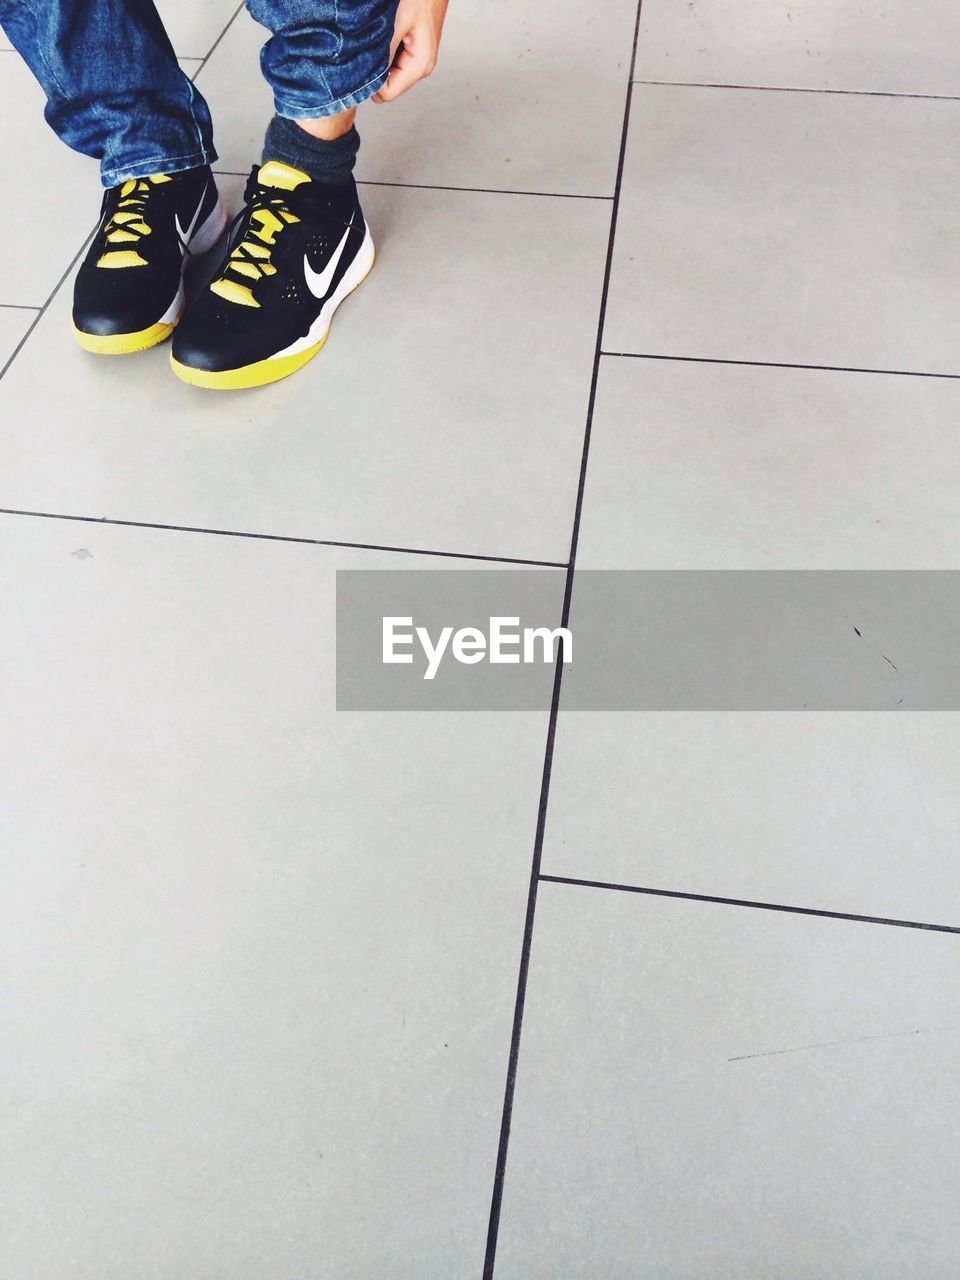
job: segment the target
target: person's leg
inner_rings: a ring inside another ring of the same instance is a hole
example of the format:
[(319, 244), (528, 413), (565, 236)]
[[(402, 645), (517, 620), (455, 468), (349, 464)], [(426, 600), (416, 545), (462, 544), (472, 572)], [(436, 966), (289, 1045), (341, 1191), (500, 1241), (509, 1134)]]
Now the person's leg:
[(336, 183), (349, 181), (361, 142), (354, 126), (357, 105), (373, 96), (387, 82), (398, 0), (246, 0), (252, 16), (273, 33), (261, 52), (261, 69), (274, 94), (275, 113), (264, 138), (263, 160), (278, 159), (311, 174), (314, 180)]
[(171, 359), (177, 375), (197, 385), (225, 389), (259, 385), (282, 378), (300, 368), (321, 349), (337, 306), (363, 280), (374, 262), (373, 242), (360, 207), (353, 171), (360, 140), (352, 122), (357, 104), (370, 97), (387, 81), (398, 0), (247, 0), (251, 15), (274, 32), (261, 54), (261, 65), (274, 93), (276, 113), (266, 132), (261, 164), (252, 171), (246, 194), (246, 208), (216, 277), (193, 305), (175, 337)]
[(277, 160), (309, 173), (314, 180), (330, 184), (346, 184), (351, 182), (360, 144), (360, 137), (354, 125), (355, 107), (331, 117), (308, 121), (310, 129), (305, 129), (301, 123), (278, 115), (274, 116), (267, 128), (262, 149), (262, 161)]
[[(323, 138), (327, 127), (318, 122), (334, 117), (369, 99), (385, 84), (390, 68), (391, 50), (398, 0), (246, 0), (251, 15), (273, 33), (261, 52), (261, 69), (273, 91), (275, 109), (278, 116), (300, 121), (309, 129), (311, 121), (317, 122), (317, 136)], [(340, 125), (332, 125), (334, 137)]]
[(109, 189), (133, 178), (159, 172), (172, 174), (206, 165), (216, 159), (207, 104), (182, 71), (152, 0), (0, 0), (0, 24), (33, 72), (47, 95), (45, 118), (62, 140), (74, 149), (100, 160), (103, 185)]
[(100, 161), (103, 193), (98, 227), (74, 281), (73, 321), (75, 337), (86, 350), (118, 355), (151, 347), (169, 335), (184, 309), (183, 270), (189, 255), (212, 247), (227, 220), (208, 164), (215, 159), (208, 108), (179, 66), (152, 0), (0, 0), (0, 22), (47, 94), (46, 119), (66, 144)]

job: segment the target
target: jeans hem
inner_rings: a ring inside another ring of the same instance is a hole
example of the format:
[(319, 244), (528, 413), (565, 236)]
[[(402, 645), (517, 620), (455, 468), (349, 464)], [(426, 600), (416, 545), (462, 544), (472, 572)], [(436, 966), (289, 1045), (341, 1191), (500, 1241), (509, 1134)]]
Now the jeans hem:
[(101, 175), (102, 184), (106, 188), (115, 187), (130, 179), (140, 178), (156, 173), (174, 174), (212, 164), (219, 158), (214, 148), (210, 148), (179, 156), (154, 156), (147, 159), (102, 170)]
[(372, 97), (385, 83), (390, 69), (389, 64), (371, 80), (354, 91), (320, 105), (315, 98), (300, 101), (275, 95), (275, 110), (278, 115), (290, 119), (312, 119), (329, 117), (356, 106)]

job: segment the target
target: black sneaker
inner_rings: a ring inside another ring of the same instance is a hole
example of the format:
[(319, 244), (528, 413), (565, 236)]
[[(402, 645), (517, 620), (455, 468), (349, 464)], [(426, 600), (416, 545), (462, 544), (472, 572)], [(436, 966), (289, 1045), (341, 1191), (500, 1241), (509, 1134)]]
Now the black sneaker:
[(374, 263), (374, 246), (359, 204), (355, 183), (339, 186), (319, 184), (301, 170), (272, 160), (251, 172), (245, 195), (245, 208), (237, 218), (224, 259), (211, 283), (191, 305), (175, 337), (171, 357), (173, 369), (185, 381), (203, 387), (228, 389), (258, 386), (283, 378), (306, 364), (323, 347), (334, 312), (346, 296), (362, 282)]
[(76, 339), (86, 350), (103, 354), (122, 354), (146, 349), (166, 339), (178, 322), (184, 308), (183, 273), (189, 256), (209, 251), (223, 231), (227, 218), (209, 166), (173, 175), (157, 174), (129, 181), (104, 193), (100, 224), (75, 281), (73, 322)]

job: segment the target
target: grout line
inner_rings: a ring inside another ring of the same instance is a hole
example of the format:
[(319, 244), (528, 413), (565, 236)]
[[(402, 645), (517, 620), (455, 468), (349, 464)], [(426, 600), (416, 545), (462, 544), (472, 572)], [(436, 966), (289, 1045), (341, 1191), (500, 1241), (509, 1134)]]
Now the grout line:
[(511, 564), (537, 568), (567, 569), (566, 563), (540, 560), (388, 545), (232, 530), (71, 514), (0, 508), (0, 515), (16, 516), (85, 523), (100, 525), (171, 531), (316, 546), (377, 551), (465, 560)]
[(855, 922), (955, 934), (960, 934), (960, 926), (953, 926), (893, 918), (889, 918), (748, 900), (659, 889), (561, 876), (542, 874), (539, 879), (544, 882), (632, 893), (680, 900), (702, 902)]
[(193, 73), (190, 78), (192, 82), (195, 82), (196, 78), (204, 68), (245, 5), (246, 0), (240, 0), (240, 2), (208, 51), (200, 60), (200, 64)]
[[(550, 788), (564, 665), (557, 663), (547, 733), (527, 902), (519, 965), (516, 995), (483, 1269), (482, 1280), (493, 1280), (495, 1267), (525, 1004)], [(615, 184), (605, 258), (593, 362), (569, 555), (560, 625), (566, 627), (569, 621), (589, 450), (601, 362), (602, 344), (625, 162), (639, 30), (643, 0), (637, 0), (630, 65), (625, 95)]]
[(34, 305), (24, 304), (16, 304), (0, 303), (0, 309), (8, 309), (40, 312), (40, 307)]
[(602, 351), (602, 356), (615, 358), (740, 366), (840, 372), (952, 380), (960, 379), (960, 374), (929, 371), (906, 370), (845, 366), (737, 359), (656, 354), (618, 351)]
[[(536, 197), (602, 201), (612, 202), (614, 196), (534, 191), (494, 188), (479, 188), (438, 184), (387, 182), (357, 179), (357, 186), (377, 186), (431, 190), (456, 191), (474, 193), (504, 194)], [(214, 167), (213, 172), (219, 176), (242, 177), (247, 178), (249, 171), (231, 171)]]
[(676, 87), (691, 87), (769, 92), (824, 94), (847, 96), (870, 96), (886, 98), (899, 98), (929, 100), (954, 101), (960, 100), (960, 95), (912, 93), (889, 91), (879, 91), (836, 89), (796, 86), (783, 86), (755, 85), (646, 79), (633, 81), (637, 84), (647, 86)]
[(478, 188), (451, 185), (390, 182), (371, 180), (358, 181), (358, 185), (395, 187), (399, 188), (410, 187), (417, 189), (457, 191), (496, 194), (504, 194), (550, 198), (601, 201), (612, 202), (615, 196), (562, 192), (551, 192), (498, 188)]

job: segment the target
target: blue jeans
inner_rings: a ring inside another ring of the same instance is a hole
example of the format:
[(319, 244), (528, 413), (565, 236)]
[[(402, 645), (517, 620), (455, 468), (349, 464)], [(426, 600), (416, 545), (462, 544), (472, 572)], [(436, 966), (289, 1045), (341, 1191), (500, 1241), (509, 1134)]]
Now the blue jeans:
[[(180, 68), (152, 0), (0, 0), (0, 24), (38, 79), (48, 99), (44, 117), (62, 140), (75, 150), (99, 159), (104, 187), (155, 172), (173, 173), (216, 161), (210, 112), (204, 99)], [(290, 118), (324, 117), (354, 106), (374, 94), (386, 79), (397, 0), (246, 0), (251, 15), (273, 33), (261, 52), (261, 68), (273, 91), (277, 114)]]

